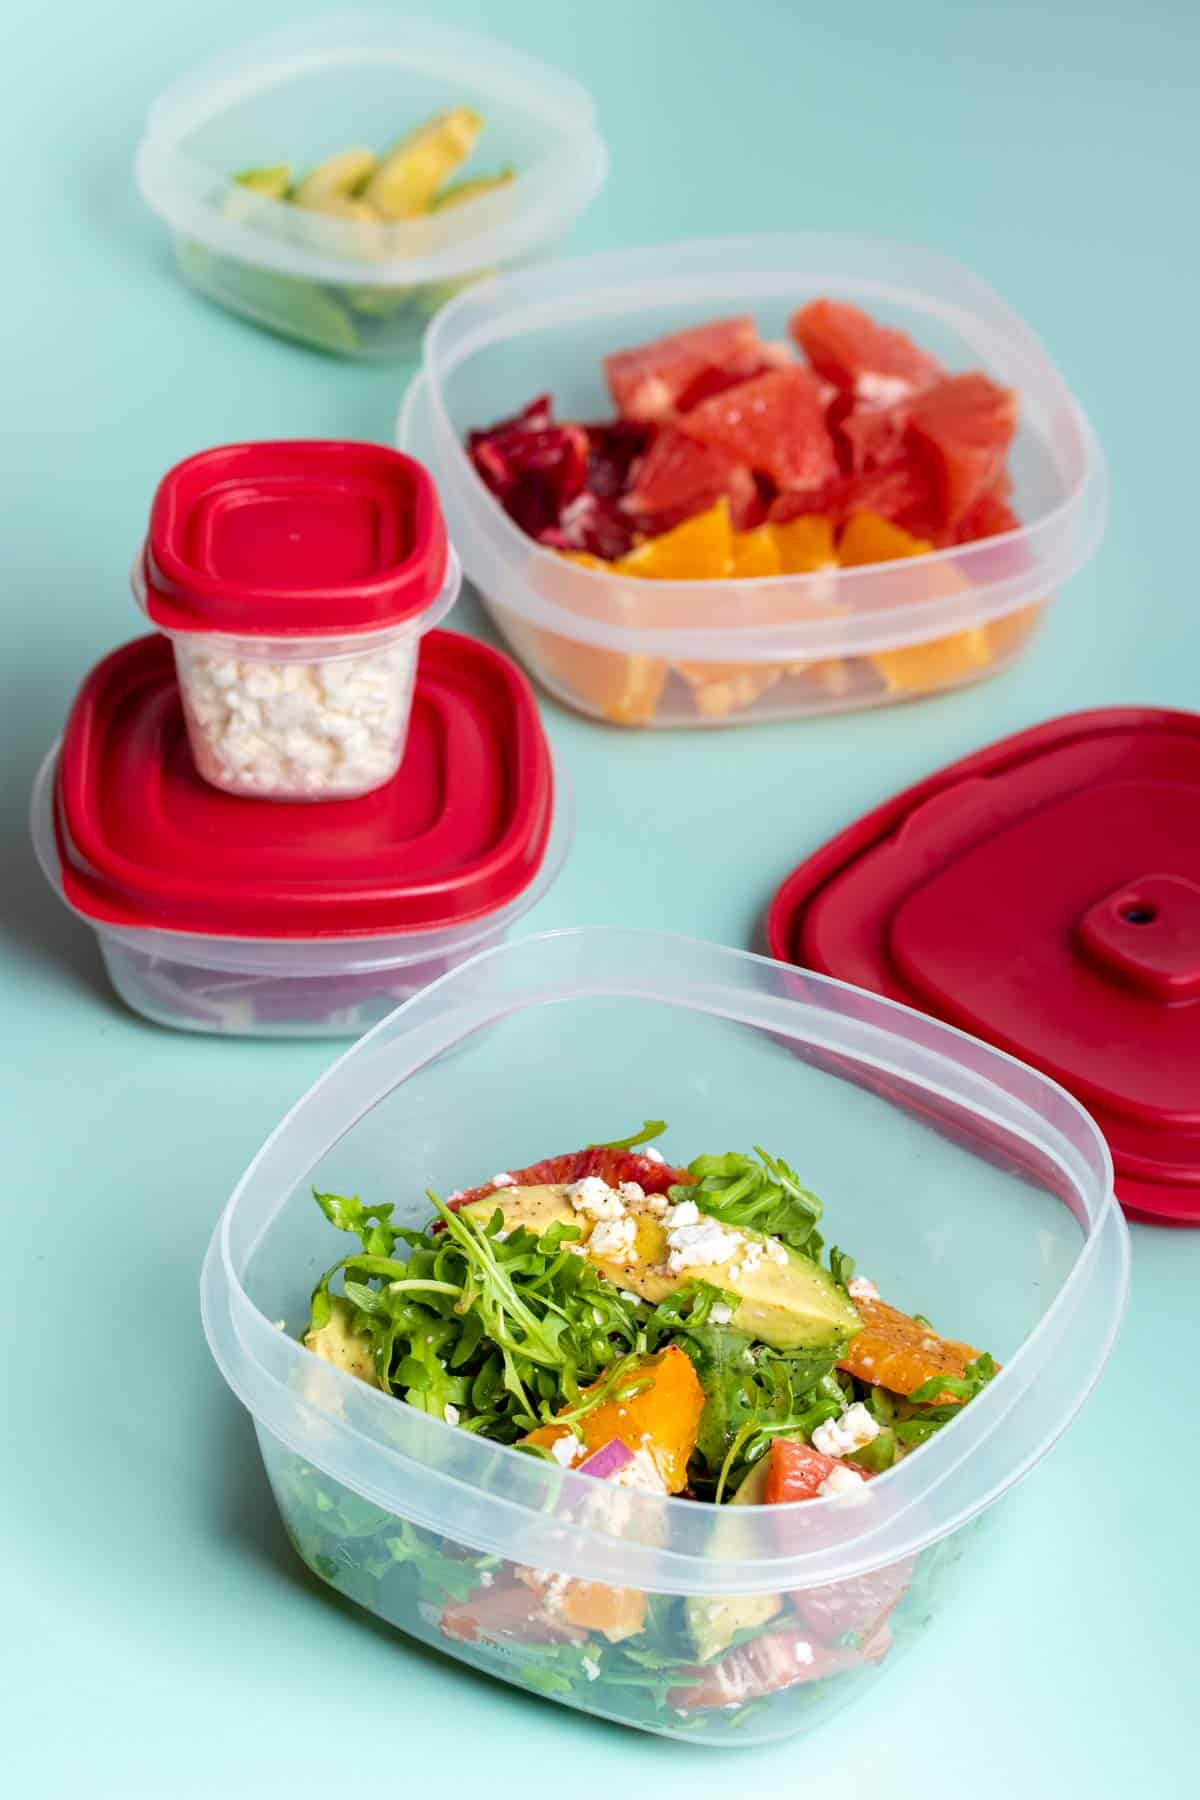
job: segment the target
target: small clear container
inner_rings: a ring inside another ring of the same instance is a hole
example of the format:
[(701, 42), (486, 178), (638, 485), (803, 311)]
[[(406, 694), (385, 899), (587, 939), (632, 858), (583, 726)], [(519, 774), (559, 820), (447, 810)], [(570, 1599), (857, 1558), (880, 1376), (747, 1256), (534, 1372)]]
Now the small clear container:
[[(529, 939), (475, 959), (404, 1006), (332, 1067), (275, 1130), (238, 1185), (216, 1229), (201, 1278), (204, 1328), (223, 1375), (251, 1413), (286, 1532), (308, 1568), (384, 1622), (483, 1671), (587, 1713), (709, 1746), (766, 1741), (809, 1730), (869, 1688), (949, 1603), (969, 1604), (969, 1527), (1048, 1450), (1085, 1401), (1110, 1352), (1124, 1307), (1129, 1248), (1103, 1139), (1079, 1105), (1046, 1078), (965, 1035), (857, 989), (740, 952), (653, 933), (584, 929)], [(395, 1202), (395, 1222), (416, 1225), (429, 1214), (425, 1193), (489, 1179), (490, 1171), (622, 1132), (649, 1112), (669, 1119), (668, 1160), (759, 1142), (793, 1161), (826, 1203), (828, 1224), (888, 1297), (996, 1354), (1003, 1371), (948, 1429), (859, 1492), (858, 1500), (731, 1508), (619, 1489), (478, 1438), (362, 1384), (301, 1347), (314, 1271), (337, 1258), (337, 1242), (311, 1200), (312, 1186)], [(618, 1588), (639, 1620), (631, 1637), (561, 1632), (530, 1620), (529, 1583), (552, 1579)], [(724, 1606), (738, 1610), (734, 1649), (706, 1658), (698, 1628)]]
[(447, 542), (436, 494), (424, 468), (378, 445), (298, 441), (222, 447), (188, 458), (165, 476), (154, 498), (148, 540), (131, 573), (137, 604), (172, 643), (193, 758), (201, 776), (228, 793), (281, 800), (332, 801), (366, 794), (392, 780), (404, 756), (420, 640), (454, 606), (462, 571)]
[[(356, 358), (415, 355), (429, 318), (444, 301), (483, 276), (544, 254), (595, 195), (607, 173), (607, 152), (594, 124), (595, 107), (586, 90), (562, 74), (493, 40), (427, 21), (368, 14), (336, 14), (259, 37), (173, 83), (152, 105), (137, 154), (136, 175), (144, 199), (169, 227), (180, 272), (193, 288), (245, 318), (324, 350)], [(466, 175), (513, 171), (516, 178), (469, 201), (410, 220), (386, 224), (315, 211), (253, 191), (233, 179), (240, 171), (288, 162), (301, 172), (354, 145), (382, 152), (433, 114), (462, 104), (476, 108), (485, 125)]]
[(119, 997), (136, 1012), (162, 1025), (195, 1032), (272, 1037), (356, 1037), (414, 994), (482, 950), (497, 945), (553, 884), (568, 853), (573, 827), (572, 794), (564, 771), (554, 767), (526, 678), (501, 654), (471, 640), (436, 632), (423, 641), (410, 742), (413, 770), (368, 796), (321, 809), (281, 809), (252, 798), (233, 799), (195, 778), (169, 649), (161, 638), (146, 638), (112, 653), (85, 682), (63, 738), (42, 763), (33, 791), (30, 825), (36, 856), (51, 887), (96, 933), (106, 970)]
[[(428, 463), (435, 476), (454, 544), (504, 635), (546, 688), (571, 707), (613, 723), (656, 727), (721, 725), (844, 711), (937, 693), (1002, 671), (1024, 653), (1054, 592), (1094, 553), (1108, 510), (1104, 463), (1090, 424), (1036, 337), (998, 295), (959, 264), (932, 252), (866, 238), (798, 235), (699, 240), (606, 255), (507, 276), (455, 301), (430, 325), (419, 373), (401, 405), (397, 442)], [(486, 489), (464, 452), (464, 433), (515, 413), (539, 392), (550, 391), (560, 418), (588, 420), (612, 414), (601, 362), (611, 352), (717, 318), (750, 312), (766, 340), (785, 338), (787, 318), (804, 301), (822, 296), (857, 302), (881, 321), (909, 332), (951, 370), (980, 368), (1020, 394), (1020, 425), (1009, 459), (1021, 529), (899, 562), (748, 580), (640, 580), (577, 565), (525, 535)]]

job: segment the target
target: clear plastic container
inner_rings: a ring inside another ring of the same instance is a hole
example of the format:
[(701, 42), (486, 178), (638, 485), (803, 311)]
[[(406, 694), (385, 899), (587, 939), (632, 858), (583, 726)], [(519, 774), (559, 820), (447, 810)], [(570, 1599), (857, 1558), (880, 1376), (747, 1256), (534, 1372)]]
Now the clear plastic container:
[[(171, 641), (192, 754), (200, 775), (225, 792), (284, 800), (342, 800), (370, 792), (393, 778), (404, 756), (421, 636), (438, 625), (453, 607), (461, 586), (461, 567), (451, 551), (442, 593), (421, 618), (389, 630), (341, 637), (314, 635), (278, 639), (164, 630)], [(145, 611), (144, 564), (140, 556), (131, 574), (134, 596)]]
[[(135, 169), (143, 197), (170, 228), (180, 272), (193, 287), (236, 313), (327, 351), (359, 357), (390, 357), (414, 354), (429, 317), (448, 297), (486, 274), (543, 253), (593, 198), (608, 171), (588, 92), (564, 75), (495, 41), (427, 21), (354, 13), (333, 15), (257, 38), (172, 84), (151, 106)], [(353, 145), (383, 151), (435, 112), (464, 103), (478, 109), (486, 123), (468, 173), (514, 169), (517, 179), (468, 203), (408, 221), (385, 224), (323, 214), (252, 191), (232, 180), (239, 171), (288, 161), (300, 172)]]
[[(96, 933), (105, 967), (116, 993), (134, 1011), (158, 1024), (184, 1030), (235, 1036), (323, 1038), (358, 1037), (403, 1002), (483, 950), (502, 943), (513, 925), (543, 897), (561, 872), (573, 835), (573, 800), (565, 771), (556, 765), (554, 822), (540, 870), (529, 887), (507, 906), (455, 927), (361, 937), (294, 939), (253, 938), (113, 925), (71, 907)], [(33, 787), (31, 831), (36, 857), (49, 884), (68, 906), (54, 826), (53, 806), (59, 746), (44, 759)]]
[[(710, 725), (800, 716), (884, 704), (960, 685), (1002, 671), (1026, 648), (1053, 593), (1093, 554), (1103, 532), (1108, 498), (1103, 460), (1091, 427), (1040, 343), (1016, 314), (981, 280), (939, 254), (876, 240), (810, 235), (701, 240), (602, 256), (504, 277), (456, 300), (430, 325), (422, 365), (401, 406), (397, 440), (433, 470), (455, 548), (509, 641), (551, 693), (581, 711), (616, 723), (659, 726)], [(559, 417), (585, 420), (611, 414), (601, 361), (610, 352), (719, 317), (752, 312), (765, 340), (782, 338), (793, 309), (822, 294), (860, 304), (882, 321), (909, 331), (950, 369), (979, 368), (1020, 392), (1020, 425), (1010, 458), (1021, 530), (900, 562), (754, 580), (643, 581), (578, 566), (526, 537), (486, 489), (463, 451), (463, 433), (514, 413), (540, 391), (551, 391)]]
[[(967, 1538), (963, 1531), (1042, 1456), (1082, 1405), (1110, 1352), (1124, 1307), (1129, 1249), (1103, 1140), (1081, 1107), (1046, 1078), (954, 1030), (856, 989), (733, 950), (640, 931), (584, 930), (532, 938), (476, 959), (406, 1005), (333, 1066), (275, 1130), (233, 1194), (211, 1242), (201, 1284), (204, 1327), (223, 1376), (250, 1411), (286, 1529), (301, 1558), (327, 1582), (400, 1630), (490, 1673), (593, 1714), (703, 1744), (743, 1744), (807, 1730), (868, 1687), (936, 1613)], [(760, 1142), (792, 1160), (826, 1203), (828, 1226), (895, 1303), (927, 1311), (941, 1329), (992, 1349), (1004, 1370), (952, 1425), (845, 1505), (840, 1499), (733, 1509), (619, 1489), (477, 1438), (353, 1380), (300, 1346), (314, 1273), (338, 1255), (310, 1188), (394, 1200), (396, 1223), (423, 1222), (429, 1185), (443, 1192), (539, 1156), (622, 1132), (650, 1113), (668, 1118), (667, 1159)], [(525, 1608), (498, 1614), (531, 1569), (647, 1595), (644, 1629), (629, 1640), (533, 1638)], [(749, 1597), (754, 1618), (732, 1668), (703, 1663), (694, 1634), (698, 1614)]]

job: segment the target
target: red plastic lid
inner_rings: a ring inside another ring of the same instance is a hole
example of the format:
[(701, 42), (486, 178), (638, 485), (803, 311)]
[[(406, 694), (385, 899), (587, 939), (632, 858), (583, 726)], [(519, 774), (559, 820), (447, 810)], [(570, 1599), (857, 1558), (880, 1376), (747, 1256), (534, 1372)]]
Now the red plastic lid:
[(280, 441), (222, 447), (191, 456), (165, 475), (154, 498), (144, 560), (146, 610), (153, 623), (168, 631), (287, 636), (377, 630), (402, 623), (424, 612), (440, 593), (448, 564), (446, 531), (434, 483), (419, 462), (379, 444), (332, 441)]
[(391, 782), (363, 797), (302, 807), (226, 794), (201, 779), (193, 769), (168, 640), (152, 634), (112, 652), (86, 678), (67, 722), (59, 765), (56, 824), (65, 896), (74, 907), (96, 922), (227, 937), (289, 939), (382, 935), (451, 927), (494, 912), (516, 899), (537, 876), (546, 848), (554, 805), (551, 757), (528, 681), (506, 656), (474, 640), (435, 630), (423, 638), (405, 760)]
[(767, 919), (770, 953), (916, 1007), (994, 1044), (1058, 1080), (1085, 1105), (1109, 1140), (1121, 1202), (1133, 1213), (1179, 1224), (1200, 1224), (1200, 715), (1120, 707), (1071, 715), (1005, 740), (926, 779), (847, 829), (796, 869), (776, 894)]

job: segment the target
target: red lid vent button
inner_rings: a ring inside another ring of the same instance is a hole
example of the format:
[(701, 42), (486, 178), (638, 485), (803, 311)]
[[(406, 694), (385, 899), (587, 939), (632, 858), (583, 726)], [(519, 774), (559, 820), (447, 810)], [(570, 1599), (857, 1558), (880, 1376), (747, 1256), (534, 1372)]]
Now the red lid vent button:
[(1100, 964), (1122, 981), (1162, 1001), (1178, 1001), (1200, 996), (1200, 885), (1173, 875), (1152, 875), (1121, 887), (1089, 909), (1078, 926), (1078, 940), (1092, 961)]

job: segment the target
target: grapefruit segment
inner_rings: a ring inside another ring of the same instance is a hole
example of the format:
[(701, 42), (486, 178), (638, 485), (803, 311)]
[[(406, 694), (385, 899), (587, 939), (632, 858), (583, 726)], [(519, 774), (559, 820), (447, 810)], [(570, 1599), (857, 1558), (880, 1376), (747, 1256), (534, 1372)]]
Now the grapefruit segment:
[(701, 443), (668, 425), (657, 430), (646, 452), (634, 467), (623, 504), (626, 511), (640, 521), (658, 520), (660, 532), (710, 508), (723, 496), (742, 509), (757, 495), (751, 471), (719, 447)]
[(487, 1196), (510, 1188), (566, 1184), (597, 1176), (611, 1186), (634, 1181), (648, 1194), (666, 1194), (672, 1185), (690, 1185), (694, 1179), (687, 1171), (648, 1156), (643, 1152), (600, 1145), (553, 1156), (511, 1172), (511, 1181), (499, 1185), (491, 1181), (456, 1195), (449, 1203), (451, 1210), (457, 1210)]
[(825, 419), (818, 385), (812, 374), (800, 365), (774, 369), (742, 382), (699, 403), (679, 419), (680, 429), (701, 442), (719, 447), (783, 488), (813, 489), (838, 473), (834, 446)]
[(865, 400), (886, 404), (914, 393), (936, 381), (941, 373), (939, 362), (901, 331), (880, 325), (866, 313), (851, 304), (819, 298), (799, 309), (790, 320), (789, 329), (815, 371), (827, 380)]
[(1004, 477), (1006, 456), (1017, 427), (1017, 397), (1014, 391), (1000, 387), (980, 372), (948, 376), (916, 397), (912, 404), (909, 423), (910, 432), (930, 450), (940, 475), (941, 522), (952, 530), (966, 517), (975, 503)]
[(754, 320), (747, 315), (695, 327), (608, 356), (604, 362), (605, 376), (616, 407), (625, 419), (657, 421), (669, 418), (680, 398), (696, 379), (712, 368), (734, 376), (747, 374), (761, 363), (762, 349)]

